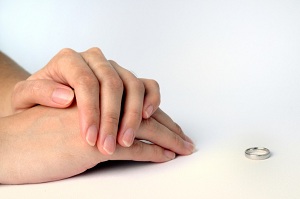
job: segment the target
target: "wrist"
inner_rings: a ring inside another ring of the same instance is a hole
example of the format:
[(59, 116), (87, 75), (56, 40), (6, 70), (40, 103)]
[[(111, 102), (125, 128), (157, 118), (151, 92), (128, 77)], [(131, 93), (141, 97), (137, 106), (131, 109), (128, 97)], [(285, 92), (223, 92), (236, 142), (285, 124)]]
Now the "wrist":
[(10, 116), (8, 117), (4, 117), (0, 118), (0, 161), (1, 159), (0, 168), (0, 185), (3, 184), (18, 184), (19, 180), (20, 180), (19, 171), (19, 166), (18, 162), (19, 160), (18, 155), (22, 155), (17, 153), (16, 152), (17, 147), (15, 147), (12, 143), (16, 142), (15, 137), (16, 139), (15, 132), (16, 133), (13, 129), (16, 127), (11, 126), (12, 122), (17, 118), (11, 118), (16, 116)]
[(11, 103), (11, 98), (15, 85), (20, 81), (27, 79), (30, 75), (29, 73), (22, 68), (15, 62), (4, 54), (0, 52), (0, 117), (2, 117), (10, 115), (13, 113)]
[(3, 117), (11, 115), (14, 113), (12, 106), (12, 96), (14, 89), (15, 85), (20, 81), (23, 81), (21, 80), (14, 80), (16, 81), (11, 81), (7, 84), (6, 84), (4, 89), (2, 88), (0, 89), (1, 93), (0, 106), (0, 117)]
[(0, 161), (1, 159), (0, 168), (0, 184), (5, 184), (6, 180), (7, 182), (8, 177), (7, 173), (8, 173), (7, 163), (7, 159), (5, 153), (5, 151), (7, 151), (6, 147), (7, 143), (7, 139), (5, 138), (7, 130), (8, 129), (6, 129), (8, 125), (3, 121), (7, 119), (5, 118), (0, 118)]

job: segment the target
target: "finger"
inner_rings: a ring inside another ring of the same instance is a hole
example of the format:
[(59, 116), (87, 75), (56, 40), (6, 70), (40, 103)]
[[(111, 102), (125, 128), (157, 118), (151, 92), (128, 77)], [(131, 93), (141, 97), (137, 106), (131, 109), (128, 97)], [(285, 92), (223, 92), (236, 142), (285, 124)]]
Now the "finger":
[(168, 149), (178, 154), (183, 155), (187, 155), (192, 154), (195, 148), (194, 145), (189, 142), (186, 141), (181, 137), (177, 134), (172, 131), (168, 128), (157, 121), (151, 117), (151, 118), (142, 121), (142, 123), (137, 133), (137, 138), (149, 141), (164, 148)]
[(158, 108), (154, 114), (152, 116), (155, 120), (162, 124), (185, 140), (193, 144), (193, 141), (186, 135), (184, 133), (181, 127), (176, 123), (163, 111), (159, 108)]
[(16, 84), (12, 97), (12, 101), (13, 109), (16, 111), (29, 108), (38, 104), (58, 108), (63, 108), (67, 107), (72, 103), (74, 96), (73, 90), (69, 87), (55, 82), (50, 80), (31, 80), (27, 81), (22, 81)]
[(145, 93), (143, 109), (143, 118), (146, 119), (150, 117), (156, 111), (160, 104), (160, 93), (159, 84), (154, 80), (149, 79), (145, 79), (141, 78), (140, 80), (143, 82), (145, 89)]
[(118, 74), (115, 70), (106, 59), (102, 53), (99, 48), (92, 48), (81, 54), (84, 59), (88, 64), (96, 76), (100, 84), (100, 112), (101, 110), (100, 119), (100, 139), (97, 140), (97, 146), (100, 151), (104, 154), (110, 155), (114, 153), (116, 145), (116, 139), (118, 128), (121, 106), (122, 97), (123, 91), (123, 84)]
[(110, 160), (127, 160), (140, 161), (161, 162), (165, 162), (171, 160), (175, 158), (175, 153), (171, 151), (165, 149), (159, 146), (152, 144), (147, 144), (141, 141), (135, 140), (131, 146), (132, 147), (123, 147), (119, 145), (117, 147), (115, 154), (110, 157)]
[(123, 68), (113, 61), (109, 61), (118, 73), (123, 82), (124, 88), (126, 93), (123, 97), (125, 96), (123, 108), (123, 115), (118, 134), (118, 143), (123, 146), (127, 147), (131, 146), (133, 142), (135, 137), (135, 133), (139, 127), (142, 119), (142, 113), (144, 97), (145, 87), (144, 89), (144, 84), (129, 71)]
[(80, 125), (81, 134), (91, 146), (95, 145), (97, 138), (99, 126), (99, 91), (99, 83), (93, 72), (86, 63), (80, 55), (80, 54), (70, 49), (63, 49), (49, 62), (45, 68), (30, 77), (29, 80), (34, 78), (39, 79), (48, 79), (71, 86), (74, 90), (79, 113)]

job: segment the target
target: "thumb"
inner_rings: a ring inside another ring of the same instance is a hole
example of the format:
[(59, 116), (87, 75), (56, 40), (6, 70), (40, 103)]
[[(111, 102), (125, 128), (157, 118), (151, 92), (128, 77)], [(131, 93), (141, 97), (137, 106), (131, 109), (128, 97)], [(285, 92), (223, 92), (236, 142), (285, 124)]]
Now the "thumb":
[(28, 80), (17, 83), (13, 91), (12, 96), (12, 107), (14, 111), (19, 111), (30, 108), (38, 104), (51, 107), (60, 108), (64, 108), (69, 106), (72, 102), (74, 98), (74, 94), (73, 90), (69, 87), (50, 80), (39, 79), (41, 80)]

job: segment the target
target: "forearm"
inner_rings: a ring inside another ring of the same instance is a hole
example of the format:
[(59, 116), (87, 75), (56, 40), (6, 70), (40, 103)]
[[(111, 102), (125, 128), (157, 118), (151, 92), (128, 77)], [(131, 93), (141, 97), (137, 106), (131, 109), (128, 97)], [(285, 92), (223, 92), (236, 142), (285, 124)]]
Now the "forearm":
[(2, 117), (11, 114), (11, 94), (14, 87), (16, 83), (29, 77), (30, 74), (22, 68), (15, 62), (3, 53), (0, 50), (0, 117)]

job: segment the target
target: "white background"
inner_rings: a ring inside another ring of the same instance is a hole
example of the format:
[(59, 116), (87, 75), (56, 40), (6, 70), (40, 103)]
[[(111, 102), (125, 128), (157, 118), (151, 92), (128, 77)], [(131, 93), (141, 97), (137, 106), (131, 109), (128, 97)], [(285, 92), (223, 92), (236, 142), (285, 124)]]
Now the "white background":
[[(99, 165), (96, 169), (75, 177), (61, 181), (34, 185), (9, 186), (0, 185), (0, 198), (180, 198), (281, 199), (300, 199), (300, 88), (300, 1), (276, 0), (254, 0), (160, 1), (117, 0), (111, 1), (82, 0), (72, 1), (40, 1), (30, 0), (24, 1), (0, 0), (0, 49), (32, 73), (46, 64), (60, 49), (67, 47), (82, 51), (94, 46), (100, 47), (108, 59), (113, 59), (139, 76), (156, 79), (160, 83), (162, 96), (161, 107), (179, 123), (190, 137), (194, 139), (198, 150), (192, 156), (178, 157), (173, 161), (163, 164), (118, 162)], [(244, 149), (253, 146), (268, 147), (272, 152), (272, 157), (263, 161), (253, 161), (244, 157)]]

